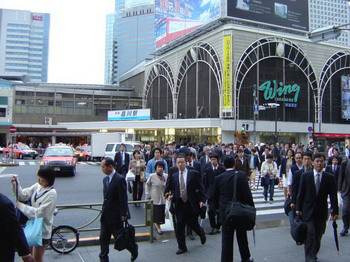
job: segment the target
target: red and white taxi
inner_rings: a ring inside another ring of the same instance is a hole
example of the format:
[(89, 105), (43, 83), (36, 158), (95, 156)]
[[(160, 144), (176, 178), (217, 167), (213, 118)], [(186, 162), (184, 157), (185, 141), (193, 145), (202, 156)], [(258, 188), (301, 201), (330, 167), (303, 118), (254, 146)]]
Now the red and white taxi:
[(20, 143), (14, 143), (16, 144), (12, 144), (7, 147), (3, 149), (3, 153), (6, 154), (12, 154), (17, 158), (22, 159), (25, 157), (29, 157), (33, 159), (34, 159), (38, 156), (38, 152), (34, 150), (31, 149), (28, 145)]
[(54, 145), (56, 146), (51, 146), (47, 148), (41, 160), (40, 164), (40, 168), (47, 166), (49, 166), (53, 168), (53, 169), (57, 174), (68, 173), (73, 176), (75, 176), (76, 172), (76, 168), (77, 160), (74, 154), (72, 147), (63, 145)]

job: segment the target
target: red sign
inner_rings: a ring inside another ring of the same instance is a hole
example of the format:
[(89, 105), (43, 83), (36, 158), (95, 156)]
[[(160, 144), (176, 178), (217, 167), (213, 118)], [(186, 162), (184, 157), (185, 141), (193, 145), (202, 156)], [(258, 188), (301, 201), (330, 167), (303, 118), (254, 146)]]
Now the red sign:
[(16, 127), (12, 126), (9, 127), (9, 132), (12, 133), (16, 133)]
[(39, 15), (33, 15), (32, 18), (32, 20), (38, 21), (42, 21), (43, 20), (43, 16)]

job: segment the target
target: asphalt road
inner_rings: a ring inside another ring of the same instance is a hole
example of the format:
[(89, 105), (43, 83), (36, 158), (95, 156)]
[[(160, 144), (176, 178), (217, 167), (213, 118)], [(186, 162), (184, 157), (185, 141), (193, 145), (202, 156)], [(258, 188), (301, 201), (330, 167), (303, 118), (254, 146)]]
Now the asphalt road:
[[(103, 197), (102, 189), (103, 191), (102, 181), (104, 175), (99, 164), (91, 162), (79, 162), (77, 166), (77, 173), (75, 177), (67, 176), (57, 176), (55, 182), (54, 186), (57, 191), (58, 197), (57, 205), (90, 204), (102, 203)], [(39, 160), (26, 160), (16, 160), (21, 165), (14, 167), (0, 167), (0, 192), (8, 197), (15, 202), (15, 197), (12, 191), (10, 180), (6, 175), (11, 174), (17, 174), (22, 187), (28, 187), (37, 182), (37, 172), (39, 169)], [(73, 209), (75, 210), (61, 210), (56, 216), (54, 221), (55, 225), (66, 224), (76, 227), (79, 227), (88, 223), (96, 217), (100, 213), (96, 211), (90, 210)], [(130, 211), (132, 218), (130, 223), (139, 224), (143, 223), (144, 215), (144, 211), (142, 207), (135, 207), (130, 204)], [(99, 219), (87, 228), (99, 228)], [(94, 232), (90, 233), (86, 233), (82, 236), (94, 236), (98, 235), (98, 232)], [(141, 231), (146, 232), (145, 227)], [(132, 195), (128, 194), (131, 201), (131, 196)]]

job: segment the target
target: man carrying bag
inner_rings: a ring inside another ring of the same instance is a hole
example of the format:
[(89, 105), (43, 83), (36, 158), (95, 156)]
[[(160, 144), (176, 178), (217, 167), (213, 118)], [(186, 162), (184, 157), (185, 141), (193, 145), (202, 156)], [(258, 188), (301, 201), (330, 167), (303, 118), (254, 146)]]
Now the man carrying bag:
[[(222, 243), (221, 262), (233, 262), (233, 246), (234, 232), (237, 231), (237, 240), (241, 256), (242, 262), (252, 262), (253, 260), (250, 256), (250, 254), (247, 237), (247, 228), (243, 229), (238, 228), (238, 226), (233, 226), (226, 216), (226, 212), (232, 205), (234, 194), (237, 202), (240, 202), (240, 204), (247, 205), (254, 207), (254, 203), (248, 182), (247, 177), (245, 173), (234, 170), (235, 159), (230, 156), (225, 158), (224, 162), (225, 172), (215, 178), (213, 198), (215, 206), (219, 211), (219, 215), (222, 219)], [(236, 179), (236, 186), (234, 184)], [(236, 192), (234, 191), (236, 187)]]

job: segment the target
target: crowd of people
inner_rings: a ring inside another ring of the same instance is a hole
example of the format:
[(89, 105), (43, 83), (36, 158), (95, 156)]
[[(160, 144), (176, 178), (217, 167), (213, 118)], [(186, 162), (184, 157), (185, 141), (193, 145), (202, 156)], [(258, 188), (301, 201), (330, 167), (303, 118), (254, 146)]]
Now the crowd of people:
[[(136, 145), (131, 156), (127, 152), (123, 143), (113, 159), (107, 158), (102, 161), (101, 166), (103, 172), (106, 176), (103, 180), (103, 203), (101, 219), (100, 246), (101, 246), (100, 261), (108, 261), (109, 246), (111, 235), (117, 236), (119, 231), (131, 216), (128, 206), (128, 190), (134, 202), (144, 199), (153, 200), (154, 225), (158, 234), (162, 234), (161, 227), (169, 213), (172, 217), (178, 246), (177, 256), (187, 252), (186, 238), (195, 239), (193, 231), (198, 235), (202, 245), (206, 244), (206, 233), (199, 223), (199, 217), (208, 212), (210, 226), (207, 235), (222, 233), (222, 244), (221, 261), (233, 261), (233, 239), (235, 233), (242, 262), (254, 261), (250, 253), (246, 230), (229, 226), (226, 222), (225, 211), (234, 194), (241, 203), (254, 206), (252, 191), (257, 190), (257, 185), (262, 185), (264, 200), (272, 204), (274, 200), (274, 190), (276, 186), (283, 189), (286, 202), (290, 203), (291, 210), (288, 214), (291, 223), (295, 217), (299, 217), (304, 221), (307, 228), (307, 236), (305, 242), (305, 262), (314, 262), (319, 261), (317, 256), (325, 229), (329, 208), (327, 200), (330, 196), (331, 217), (335, 222), (338, 218), (339, 210), (337, 194), (341, 194), (343, 228), (339, 234), (344, 237), (348, 234), (350, 215), (350, 160), (341, 158), (338, 149), (333, 146), (327, 151), (327, 160), (311, 142), (307, 147), (285, 144), (256, 144), (250, 143), (246, 145), (226, 144), (213, 145), (209, 142), (202, 145), (190, 143), (160, 145), (156, 142), (153, 147), (149, 144)], [(36, 247), (23, 257), (24, 261), (33, 255), (36, 261), (41, 261), (52, 225), (53, 210), (57, 196), (53, 187), (54, 180), (47, 174), (38, 173), (38, 183), (27, 189), (19, 188), (19, 199), (24, 200), (32, 199), (31, 206), (18, 202), (17, 207), (30, 218), (41, 216), (45, 218), (43, 229), (43, 247)], [(131, 262), (138, 258), (138, 245), (134, 243), (127, 247), (131, 254)], [(37, 205), (38, 197), (49, 201), (44, 205)], [(237, 187), (235, 192), (234, 185), (234, 177), (237, 177)], [(132, 173), (132, 182), (126, 180)], [(141, 206), (135, 202), (135, 207)], [(14, 184), (16, 178), (11, 179)]]

